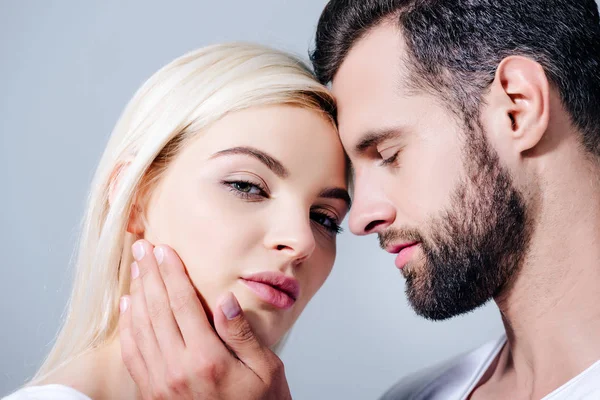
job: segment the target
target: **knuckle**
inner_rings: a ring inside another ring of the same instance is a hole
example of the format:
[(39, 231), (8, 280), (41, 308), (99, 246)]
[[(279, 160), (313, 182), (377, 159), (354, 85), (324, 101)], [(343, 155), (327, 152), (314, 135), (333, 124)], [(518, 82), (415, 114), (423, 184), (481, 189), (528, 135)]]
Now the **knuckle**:
[(276, 357), (273, 357), (273, 371), (282, 374), (284, 374), (285, 370), (285, 366), (283, 362), (280, 358)]
[(150, 393), (151, 397), (152, 400), (165, 400), (169, 398), (169, 394), (167, 389), (163, 387), (157, 386), (153, 386), (153, 387)]
[(134, 328), (132, 332), (132, 336), (135, 342), (139, 344), (141, 344), (145, 343), (147, 334), (146, 330), (138, 327)]
[(191, 305), (194, 298), (195, 294), (191, 288), (187, 288), (177, 291), (170, 299), (170, 307), (172, 311), (178, 313), (182, 313), (188, 310)]
[(249, 323), (245, 319), (240, 319), (235, 325), (230, 328), (230, 339), (238, 345), (241, 346), (253, 346), (257, 345), (257, 341), (253, 331)]
[(236, 335), (239, 342), (242, 343), (246, 343), (253, 342), (255, 338), (252, 330), (249, 324), (247, 323), (243, 323), (238, 326)]
[(195, 370), (195, 375), (202, 380), (214, 383), (218, 383), (224, 375), (224, 369), (220, 363), (214, 361), (204, 360), (197, 363)]
[(279, 379), (280, 377), (285, 376), (285, 367), (283, 363), (279, 358), (275, 356), (275, 357), (272, 358), (268, 364), (269, 366), (269, 378), (271, 382), (273, 382)]
[(148, 267), (146, 263), (144, 262), (139, 261), (135, 263), (137, 263), (139, 271), (139, 279), (136, 280), (139, 282), (146, 281), (149, 273), (150, 272)]
[(158, 319), (165, 316), (171, 311), (169, 305), (164, 303), (160, 301), (148, 301), (147, 306), (148, 314), (151, 319)]
[(176, 393), (180, 393), (186, 388), (188, 384), (187, 380), (187, 376), (181, 368), (174, 367), (170, 367), (167, 371), (166, 380), (168, 389)]

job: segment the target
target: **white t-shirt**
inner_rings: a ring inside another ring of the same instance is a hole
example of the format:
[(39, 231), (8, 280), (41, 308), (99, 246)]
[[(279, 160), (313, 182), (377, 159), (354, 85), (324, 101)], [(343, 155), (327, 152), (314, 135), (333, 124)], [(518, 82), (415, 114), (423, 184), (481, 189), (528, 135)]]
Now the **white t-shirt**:
[[(464, 400), (471, 393), (491, 364), (496, 358), (506, 342), (506, 336), (488, 343), (471, 352), (402, 380), (393, 387), (383, 396), (380, 400)], [(600, 400), (600, 359), (587, 369), (542, 399), (543, 400)], [(24, 388), (1, 400), (92, 400), (87, 396), (72, 388), (61, 385), (45, 385)]]
[[(506, 342), (506, 335), (496, 340), (492, 341), (466, 354), (418, 373), (400, 381), (382, 396), (381, 400), (464, 400), (469, 396), (500, 352)], [(543, 398), (542, 400), (600, 400), (600, 359), (583, 372)]]
[(26, 387), (21, 389), (2, 399), (3, 400), (91, 400), (89, 397), (78, 391), (70, 387), (62, 385), (52, 384), (50, 385), (36, 386)]

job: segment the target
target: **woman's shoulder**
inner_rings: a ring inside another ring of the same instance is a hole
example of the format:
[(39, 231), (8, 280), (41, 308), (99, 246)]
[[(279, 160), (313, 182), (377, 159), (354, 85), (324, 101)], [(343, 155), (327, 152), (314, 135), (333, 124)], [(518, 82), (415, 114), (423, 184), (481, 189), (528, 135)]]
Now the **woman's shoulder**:
[(78, 391), (70, 387), (56, 384), (52, 384), (48, 385), (25, 387), (17, 391), (2, 399), (3, 400), (80, 400), (91, 400), (89, 397)]

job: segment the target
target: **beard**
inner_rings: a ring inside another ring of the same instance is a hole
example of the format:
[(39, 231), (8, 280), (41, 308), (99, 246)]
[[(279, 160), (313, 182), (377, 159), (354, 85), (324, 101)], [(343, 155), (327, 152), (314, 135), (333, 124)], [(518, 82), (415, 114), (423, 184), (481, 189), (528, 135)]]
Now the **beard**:
[(385, 248), (390, 243), (401, 241), (420, 242), (423, 258), (411, 260), (402, 270), (406, 280), (406, 293), (412, 307), (417, 314), (432, 320), (444, 320), (476, 309), (498, 295), (512, 283), (523, 261), (531, 237), (528, 211), (523, 197), (514, 185), (510, 174), (501, 164), (497, 155), (490, 147), (481, 130), (473, 131), (464, 153), (465, 178), (457, 185), (450, 199), (450, 206), (428, 221), (428, 235), (416, 229), (389, 229), (379, 234), (380, 245)]

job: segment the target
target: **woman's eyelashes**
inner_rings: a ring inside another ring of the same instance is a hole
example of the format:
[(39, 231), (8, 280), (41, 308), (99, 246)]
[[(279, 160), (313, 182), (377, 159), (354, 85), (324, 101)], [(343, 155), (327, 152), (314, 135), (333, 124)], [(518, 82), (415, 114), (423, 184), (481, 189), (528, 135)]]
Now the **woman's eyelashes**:
[(323, 227), (328, 233), (333, 234), (340, 234), (343, 230), (339, 224), (338, 219), (334, 216), (329, 215), (325, 212), (320, 210), (311, 210), (310, 215), (311, 220)]
[(226, 180), (222, 182), (233, 194), (243, 199), (248, 200), (255, 200), (268, 199), (269, 195), (265, 187), (261, 184), (242, 179), (233, 179), (229, 180)]

